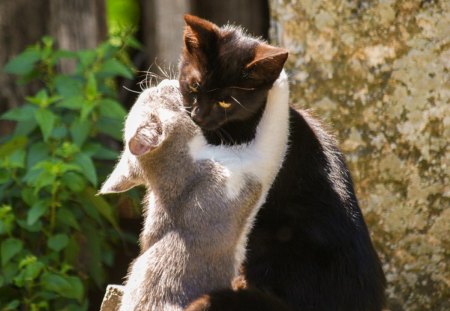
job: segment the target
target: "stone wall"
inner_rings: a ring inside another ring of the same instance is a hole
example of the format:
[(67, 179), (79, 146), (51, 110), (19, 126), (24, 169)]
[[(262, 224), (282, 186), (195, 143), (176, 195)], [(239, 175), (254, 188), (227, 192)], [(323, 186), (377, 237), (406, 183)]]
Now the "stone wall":
[(336, 135), (345, 154), (354, 178), (360, 202), (375, 243), (383, 262), (389, 285), (388, 289), (389, 309), (395, 311), (450, 310), (450, 191), (449, 187), (450, 89), (450, 1), (384, 0), (340, 0), (271, 0), (272, 38), (274, 42), (289, 49), (290, 55), (287, 66), (292, 79), (292, 103), (301, 108), (311, 108), (315, 115), (324, 121)]

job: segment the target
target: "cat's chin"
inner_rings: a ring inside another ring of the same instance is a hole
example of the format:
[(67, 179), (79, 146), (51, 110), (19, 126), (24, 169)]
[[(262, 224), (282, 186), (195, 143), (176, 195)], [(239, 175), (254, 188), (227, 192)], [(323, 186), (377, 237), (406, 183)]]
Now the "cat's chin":
[(200, 127), (203, 131), (210, 132), (216, 132), (219, 128), (220, 127), (214, 126), (200, 126)]
[(215, 123), (198, 123), (194, 121), (198, 127), (199, 126), (203, 131), (210, 132), (214, 132), (218, 130), (221, 126), (221, 124), (219, 125)]

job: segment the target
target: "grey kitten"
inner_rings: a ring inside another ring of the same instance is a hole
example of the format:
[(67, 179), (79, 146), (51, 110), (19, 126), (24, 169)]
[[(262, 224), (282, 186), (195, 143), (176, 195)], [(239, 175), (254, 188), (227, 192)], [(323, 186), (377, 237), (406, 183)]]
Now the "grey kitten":
[[(277, 124), (278, 120), (283, 119), (288, 113), (286, 75), (282, 76), (272, 90), (272, 95), (285, 97), (286, 104), (278, 99), (268, 106), (263, 116), (254, 141), (248, 144), (229, 147), (208, 145), (202, 133), (184, 110), (177, 80), (165, 80), (157, 86), (146, 90), (141, 94), (129, 113), (125, 125), (124, 136), (125, 148), (115, 169), (102, 186), (100, 194), (122, 192), (141, 184), (146, 187), (144, 227), (140, 237), (141, 253), (131, 265), (122, 300), (120, 310), (182, 310), (189, 302), (203, 294), (215, 290), (229, 288), (244, 258), (248, 232), (282, 163), (286, 149), (288, 133), (288, 124)], [(278, 136), (277, 140), (271, 141), (274, 136)]]

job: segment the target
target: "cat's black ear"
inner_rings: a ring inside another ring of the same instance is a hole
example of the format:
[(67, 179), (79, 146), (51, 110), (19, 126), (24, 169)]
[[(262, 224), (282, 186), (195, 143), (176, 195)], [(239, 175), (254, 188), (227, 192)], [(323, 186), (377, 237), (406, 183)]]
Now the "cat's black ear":
[(216, 44), (219, 33), (219, 29), (217, 25), (206, 20), (192, 15), (186, 14), (184, 18), (186, 25), (184, 32), (184, 41), (185, 47), (189, 53), (193, 53), (199, 49), (203, 50), (204, 52)]
[(288, 55), (288, 51), (285, 49), (277, 47), (262, 43), (258, 45), (255, 49), (254, 57), (245, 67), (245, 76), (250, 79), (262, 84), (268, 83), (273, 83), (277, 79), (281, 72), (283, 68), (284, 64), (287, 59)]

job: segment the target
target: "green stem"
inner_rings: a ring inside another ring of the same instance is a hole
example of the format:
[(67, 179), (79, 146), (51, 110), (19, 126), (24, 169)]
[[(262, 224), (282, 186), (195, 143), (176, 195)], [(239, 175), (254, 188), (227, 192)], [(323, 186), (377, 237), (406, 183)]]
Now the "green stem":
[(51, 199), (50, 208), (50, 233), (53, 233), (55, 227), (56, 217), (56, 209), (58, 204), (57, 199), (57, 191), (59, 187), (59, 182), (56, 181), (52, 186), (52, 190), (51, 195), (52, 195)]

